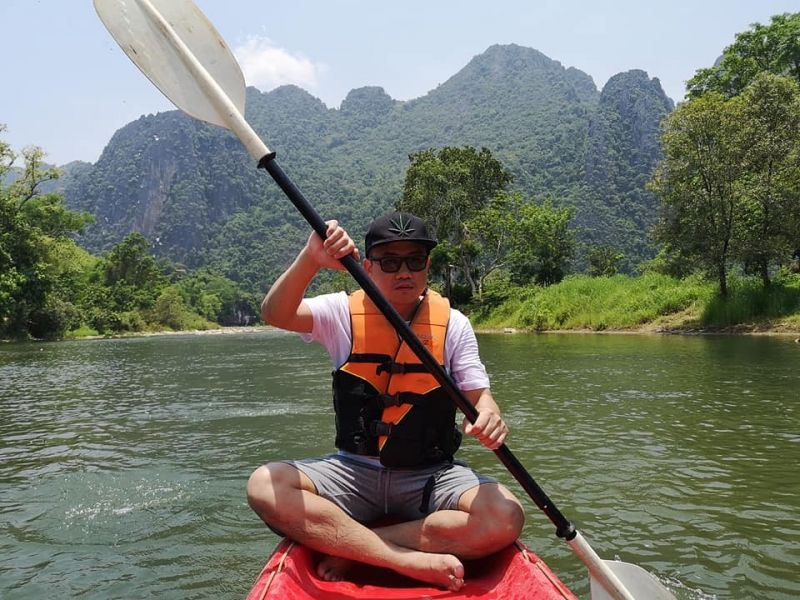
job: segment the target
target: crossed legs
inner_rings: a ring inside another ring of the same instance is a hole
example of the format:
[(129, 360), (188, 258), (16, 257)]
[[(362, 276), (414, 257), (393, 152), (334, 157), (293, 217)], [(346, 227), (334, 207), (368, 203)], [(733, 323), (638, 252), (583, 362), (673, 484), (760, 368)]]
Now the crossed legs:
[(486, 484), (473, 487), (461, 495), (457, 510), (445, 510), (434, 512), (419, 520), (371, 529), (353, 519), (333, 502), (319, 496), (313, 482), (295, 467), (285, 463), (271, 463), (257, 469), (251, 476), (247, 486), (248, 502), (263, 521), (293, 539), (331, 558), (323, 560), (318, 567), (319, 576), (328, 579), (339, 579), (351, 560), (391, 569), (406, 576), (445, 588), (459, 590), (464, 584), (464, 569), (461, 559), (479, 558), (502, 548), (516, 540), (522, 529), (524, 515), (520, 504), (508, 490), (499, 484)]

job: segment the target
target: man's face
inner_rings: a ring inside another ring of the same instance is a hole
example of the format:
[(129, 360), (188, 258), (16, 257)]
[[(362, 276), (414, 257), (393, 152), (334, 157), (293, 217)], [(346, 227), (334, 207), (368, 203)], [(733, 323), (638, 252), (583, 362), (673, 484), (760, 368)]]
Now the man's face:
[[(396, 307), (415, 304), (427, 285), (427, 279), (430, 262), (427, 249), (424, 245), (414, 242), (401, 241), (384, 244), (371, 249), (370, 255), (364, 262), (365, 268), (377, 286), (390, 303)], [(415, 271), (408, 267), (410, 261), (412, 268), (423, 267), (420, 271)], [(397, 272), (386, 272), (398, 267), (400, 262)]]

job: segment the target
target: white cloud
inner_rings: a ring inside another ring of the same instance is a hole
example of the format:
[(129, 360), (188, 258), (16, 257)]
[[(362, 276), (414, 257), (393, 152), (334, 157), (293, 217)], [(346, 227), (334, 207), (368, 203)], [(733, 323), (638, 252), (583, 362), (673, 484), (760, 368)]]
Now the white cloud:
[(263, 91), (268, 91), (283, 84), (295, 84), (307, 90), (312, 90), (317, 87), (319, 75), (323, 69), (323, 65), (318, 65), (301, 55), (293, 55), (285, 49), (278, 47), (267, 37), (250, 36), (241, 44), (236, 47), (233, 51), (242, 69), (247, 84), (254, 86)]

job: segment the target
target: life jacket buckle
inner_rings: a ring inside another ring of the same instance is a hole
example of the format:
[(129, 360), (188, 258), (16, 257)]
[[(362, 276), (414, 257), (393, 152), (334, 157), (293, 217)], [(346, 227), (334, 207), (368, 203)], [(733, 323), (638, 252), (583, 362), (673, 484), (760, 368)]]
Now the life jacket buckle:
[(384, 408), (399, 406), (404, 403), (399, 392), (393, 394), (382, 394), (378, 396), (379, 401)]
[(406, 363), (397, 363), (393, 361), (387, 361), (380, 364), (376, 369), (376, 374), (380, 375), (385, 372), (393, 375), (398, 374), (404, 374), (406, 371)]

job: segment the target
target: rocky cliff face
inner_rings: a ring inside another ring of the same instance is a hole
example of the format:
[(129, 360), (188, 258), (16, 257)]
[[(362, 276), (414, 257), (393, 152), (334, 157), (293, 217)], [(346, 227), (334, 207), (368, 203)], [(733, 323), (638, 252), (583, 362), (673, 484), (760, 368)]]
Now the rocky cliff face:
[(646, 175), (660, 158), (658, 136), (661, 120), (674, 109), (672, 101), (665, 95), (657, 78), (650, 79), (645, 71), (633, 70), (613, 76), (604, 87), (600, 96), (598, 112), (592, 122), (592, 133), (590, 137), (590, 150), (588, 154), (587, 179), (591, 185), (605, 185), (614, 179), (613, 174), (627, 168)]
[(627, 267), (631, 268), (644, 257), (653, 253), (646, 234), (654, 224), (657, 214), (657, 199), (645, 187), (656, 164), (661, 157), (658, 139), (661, 121), (674, 108), (672, 102), (665, 94), (657, 78), (651, 78), (643, 70), (633, 70), (613, 76), (602, 89), (597, 109), (591, 120), (586, 159), (586, 184), (590, 198), (589, 207), (578, 215), (578, 224), (587, 232), (586, 240), (595, 243), (610, 243), (625, 254)]
[(156, 115), (145, 116), (119, 130), (114, 136), (93, 168), (83, 172), (67, 187), (67, 199), (70, 206), (95, 214), (96, 224), (89, 229), (83, 241), (95, 251), (105, 250), (131, 232), (140, 232), (150, 240), (159, 252), (183, 263), (193, 249), (207, 241), (207, 230), (213, 223), (223, 220), (244, 206), (248, 206), (252, 189), (244, 189), (238, 176), (245, 168), (246, 154), (237, 140), (223, 130), (203, 124), (176, 111)]

